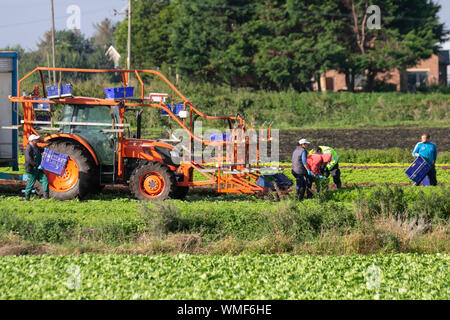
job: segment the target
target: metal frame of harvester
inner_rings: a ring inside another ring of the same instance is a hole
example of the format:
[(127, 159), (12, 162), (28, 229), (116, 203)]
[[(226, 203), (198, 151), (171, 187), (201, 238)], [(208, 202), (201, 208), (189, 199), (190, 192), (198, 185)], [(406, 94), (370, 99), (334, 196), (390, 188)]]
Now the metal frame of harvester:
[[(50, 121), (37, 121), (33, 105), (41, 103), (49, 104), (82, 105), (87, 107), (104, 106), (118, 106), (120, 116), (117, 122), (111, 117), (110, 129), (102, 130), (114, 134), (117, 140), (114, 156), (113, 180), (110, 184), (129, 184), (131, 190), (138, 199), (152, 199), (183, 198), (191, 187), (212, 185), (218, 193), (263, 193), (269, 190), (256, 183), (262, 171), (275, 169), (261, 166), (259, 155), (260, 139), (256, 144), (256, 162), (249, 161), (249, 141), (248, 132), (255, 131), (238, 115), (233, 116), (221, 115), (207, 115), (198, 110), (165, 76), (155, 70), (121, 70), (38, 67), (17, 82), (17, 93), (21, 93), (21, 86), (24, 80), (37, 73), (40, 78), (40, 90), (43, 96), (9, 96), (10, 101), (14, 103), (22, 103), (24, 119), (13, 129), (23, 129), (23, 146), (26, 147), (30, 134), (37, 134), (45, 137), (39, 147), (46, 147), (60, 152), (63, 148), (70, 157), (63, 175), (59, 176), (52, 173), (46, 172), (50, 182), (50, 192), (53, 197), (62, 200), (85, 195), (90, 191), (81, 191), (77, 194), (68, 192), (77, 184), (90, 184), (86, 188), (93, 192), (92, 185), (101, 184), (101, 175), (96, 168), (100, 166), (98, 156), (89, 142), (76, 134), (60, 132), (62, 126), (79, 125), (100, 125), (91, 123), (55, 121), (50, 111)], [(66, 72), (97, 73), (120, 73), (123, 87), (128, 87), (130, 75), (134, 75), (140, 85), (138, 98), (109, 99), (86, 97), (61, 97), (54, 99), (47, 99), (46, 85), (44, 75), (48, 71), (58, 71), (61, 83), (61, 73)], [(173, 164), (167, 157), (167, 151), (173, 150), (175, 146), (160, 140), (126, 138), (124, 134), (126, 125), (124, 117), (126, 109), (143, 107), (163, 109), (189, 136), (189, 147), (183, 154), (183, 161), (178, 165)], [(195, 142), (205, 146), (217, 147), (222, 150), (227, 147), (226, 141), (211, 141), (195, 135), (193, 125), (197, 118), (209, 120), (223, 120), (233, 132), (231, 136), (234, 155), (233, 159), (237, 159), (238, 148), (243, 147), (246, 153), (240, 162), (234, 161), (230, 162), (224, 157), (219, 159), (224, 154), (220, 151), (213, 166), (202, 161), (195, 161), (186, 155), (193, 154)], [(158, 103), (145, 96), (145, 86), (141, 76), (145, 74), (150, 74), (160, 78), (169, 86), (178, 101), (182, 101), (186, 117), (180, 119), (164, 104), (162, 98)], [(76, 160), (75, 151), (90, 159), (90, 166), (95, 166), (94, 170), (86, 169)], [(257, 131), (269, 133), (264, 143), (272, 142), (270, 124), (267, 130), (261, 126)], [(73, 154), (67, 153), (68, 144), (76, 146)], [(203, 176), (203, 180), (194, 180), (194, 171)]]

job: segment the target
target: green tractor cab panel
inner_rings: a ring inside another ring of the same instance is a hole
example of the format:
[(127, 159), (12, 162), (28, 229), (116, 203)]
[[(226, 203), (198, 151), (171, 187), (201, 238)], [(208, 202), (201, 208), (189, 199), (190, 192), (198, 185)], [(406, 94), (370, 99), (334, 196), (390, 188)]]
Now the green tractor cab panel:
[(94, 150), (98, 158), (101, 165), (113, 165), (115, 147), (117, 142), (117, 133), (105, 132), (103, 130), (112, 128), (112, 115), (114, 115), (116, 122), (118, 122), (119, 116), (117, 107), (104, 106), (72, 105), (64, 105), (63, 116), (62, 122), (80, 123), (80, 125), (64, 125), (62, 128), (62, 133), (75, 134), (86, 140)]

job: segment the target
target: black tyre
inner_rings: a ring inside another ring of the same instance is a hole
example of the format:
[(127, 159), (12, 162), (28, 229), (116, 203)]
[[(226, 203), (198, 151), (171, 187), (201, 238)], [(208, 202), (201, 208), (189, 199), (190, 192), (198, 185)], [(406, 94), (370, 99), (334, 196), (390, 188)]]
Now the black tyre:
[(142, 164), (135, 169), (131, 175), (129, 187), (133, 195), (139, 200), (163, 200), (175, 197), (176, 181), (174, 173), (164, 164), (157, 162), (151, 162), (153, 163)]
[(174, 199), (178, 199), (183, 200), (185, 198), (189, 191), (189, 187), (187, 186), (177, 186), (176, 185), (175, 190), (173, 197)]
[[(99, 176), (96, 173), (98, 169), (92, 157), (85, 148), (74, 142), (55, 142), (47, 146), (48, 149), (61, 153), (69, 155), (69, 160), (62, 176), (57, 175), (49, 172), (45, 172), (49, 180), (50, 187), (49, 193), (52, 198), (59, 200), (70, 200), (76, 198), (82, 198), (92, 191), (92, 186), (99, 182), (95, 179)], [(42, 187), (37, 181), (36, 186), (36, 192), (40, 195), (44, 194), (43, 193)]]

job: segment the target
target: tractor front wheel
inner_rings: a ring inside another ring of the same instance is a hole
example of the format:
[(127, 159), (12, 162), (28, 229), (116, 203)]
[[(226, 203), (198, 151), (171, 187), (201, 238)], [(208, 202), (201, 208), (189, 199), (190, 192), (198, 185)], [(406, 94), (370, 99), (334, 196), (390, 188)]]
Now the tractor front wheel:
[(176, 184), (175, 174), (164, 164), (157, 162), (141, 165), (134, 170), (130, 178), (130, 183), (129, 188), (133, 195), (139, 200), (163, 200), (174, 197), (174, 195)]

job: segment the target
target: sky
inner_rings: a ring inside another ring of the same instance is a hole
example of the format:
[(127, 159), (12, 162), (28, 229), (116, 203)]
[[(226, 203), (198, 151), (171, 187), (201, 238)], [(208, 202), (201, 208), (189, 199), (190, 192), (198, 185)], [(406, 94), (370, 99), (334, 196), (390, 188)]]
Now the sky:
[[(51, 0), (0, 0), (0, 48), (19, 44), (28, 51), (36, 49), (36, 44), (43, 36), (45, 32), (51, 29)], [(128, 0), (54, 0), (55, 30), (67, 29), (67, 22), (74, 23), (73, 12), (66, 13), (74, 5), (79, 7), (80, 13), (80, 31), (89, 38), (96, 31), (92, 24), (101, 22), (103, 19), (108, 18), (114, 22), (123, 20), (124, 15), (114, 15), (114, 9), (120, 12), (127, 7)]]
[[(0, 0), (0, 48), (19, 44), (28, 51), (36, 49), (36, 44), (46, 31), (51, 30), (51, 0)], [(67, 23), (78, 23), (73, 18), (73, 14), (66, 11), (75, 5), (79, 7), (80, 13), (79, 25), (81, 33), (88, 37), (92, 36), (95, 31), (93, 24), (101, 22), (103, 19), (108, 18), (114, 22), (120, 21), (125, 17), (122, 15), (114, 15), (114, 10), (121, 11), (126, 8), (128, 0), (54, 0), (55, 22), (56, 30), (67, 29)], [(446, 23), (447, 29), (450, 29), (450, 0), (436, 0), (442, 7), (440, 14), (439, 14), (441, 21)], [(444, 49), (450, 49), (450, 41), (442, 45)]]

